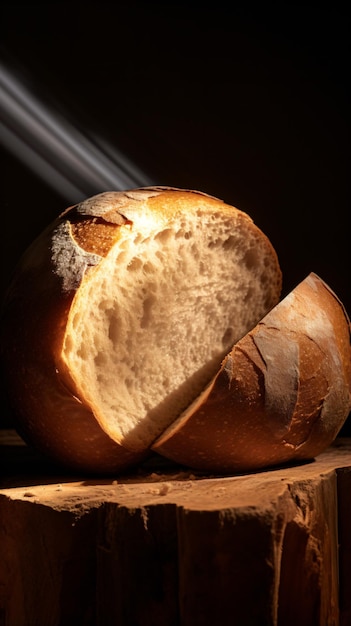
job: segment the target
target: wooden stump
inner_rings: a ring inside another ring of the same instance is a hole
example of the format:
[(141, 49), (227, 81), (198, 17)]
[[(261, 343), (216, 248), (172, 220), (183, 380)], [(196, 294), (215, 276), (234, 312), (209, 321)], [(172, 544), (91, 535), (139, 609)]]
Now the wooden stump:
[(12, 434), (4, 433), (2, 449), (2, 474), (0, 494), (0, 625), (7, 626), (113, 626), (233, 626), (349, 626), (351, 618), (351, 439), (340, 439), (314, 462), (251, 474), (231, 476), (213, 476), (196, 473), (166, 463), (156, 457), (130, 475), (103, 480), (61, 474), (25, 446)]

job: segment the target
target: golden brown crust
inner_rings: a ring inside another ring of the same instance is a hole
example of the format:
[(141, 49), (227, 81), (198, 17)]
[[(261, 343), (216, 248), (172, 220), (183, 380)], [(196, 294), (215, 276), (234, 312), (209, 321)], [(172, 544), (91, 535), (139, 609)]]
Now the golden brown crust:
[[(156, 451), (177, 461), (200, 469), (220, 471), (245, 471), (298, 459), (312, 459), (333, 440), (350, 410), (351, 370), (350, 329), (348, 317), (337, 297), (321, 279), (312, 274), (236, 345), (226, 358), (214, 382), (203, 395), (154, 445)], [(90, 410), (75, 395), (75, 389), (61, 359), (62, 342), (72, 302), (86, 272), (94, 269), (126, 229), (133, 229), (134, 222), (143, 211), (155, 214), (166, 222), (170, 213), (194, 210), (203, 196), (215, 209), (232, 214), (235, 210), (249, 225), (251, 217), (217, 199), (198, 192), (158, 187), (104, 194), (70, 208), (34, 242), (18, 269), (7, 299), (2, 320), (2, 348), (9, 388), (17, 415), (18, 428), (25, 438), (56, 460), (78, 470), (103, 473), (123, 470), (143, 459), (149, 452), (133, 453), (111, 439), (101, 428)], [(281, 287), (281, 274), (276, 272), (276, 284), (269, 287), (278, 299)], [(261, 233), (274, 257), (275, 253), (265, 234)]]
[(25, 264), (18, 267), (2, 318), (3, 334), (1, 338), (2, 357), (6, 367), (5, 376), (14, 411), (17, 428), (24, 438), (54, 460), (64, 464), (74, 470), (105, 473), (123, 469), (146, 456), (132, 454), (108, 437), (93, 418), (90, 410), (79, 401), (65, 384), (65, 378), (61, 370), (60, 354), (65, 325), (74, 292), (64, 293), (59, 275), (51, 271), (50, 252), (51, 235), (48, 231), (45, 237), (39, 237), (26, 256)]
[(249, 471), (298, 459), (311, 459), (325, 449), (334, 439), (351, 410), (351, 356), (349, 320), (341, 303), (327, 285), (312, 273), (236, 345), (226, 358), (214, 382), (201, 399), (160, 437), (153, 447), (155, 451), (182, 464), (198, 469), (220, 471)]
[[(5, 304), (2, 320), (2, 359), (5, 364), (7, 382), (16, 415), (18, 429), (27, 441), (32, 443), (55, 460), (77, 470), (102, 473), (120, 471), (138, 462), (148, 454), (148, 449), (141, 453), (130, 452), (110, 438), (99, 425), (91, 411), (76, 396), (69, 373), (65, 369), (61, 357), (62, 343), (72, 302), (86, 272), (93, 271), (122, 234), (133, 228), (134, 220), (144, 211), (157, 214), (157, 219), (168, 221), (169, 214), (178, 211), (193, 210), (202, 199), (230, 215), (236, 210), (248, 224), (254, 224), (249, 216), (217, 199), (200, 192), (167, 188), (155, 187), (123, 192), (107, 192), (66, 210), (33, 244), (18, 267)], [(281, 287), (281, 275), (277, 268), (275, 284), (270, 286), (271, 294), (278, 299)], [(274, 259), (276, 253), (265, 235), (261, 232)]]

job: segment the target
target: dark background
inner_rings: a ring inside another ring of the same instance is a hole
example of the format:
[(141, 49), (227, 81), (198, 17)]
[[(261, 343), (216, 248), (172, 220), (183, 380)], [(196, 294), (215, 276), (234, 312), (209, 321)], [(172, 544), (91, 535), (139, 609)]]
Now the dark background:
[[(271, 240), (278, 253), (283, 273), (283, 296), (311, 271), (318, 273), (331, 286), (351, 313), (351, 298), (349, 272), (349, 94), (349, 49), (350, 27), (346, 6), (317, 7), (304, 3), (282, 3), (282, 7), (254, 7), (248, 1), (243, 8), (204, 3), (131, 3), (122, 4), (42, 5), (3, 3), (1, 22), (1, 58), (38, 97), (83, 129), (93, 129), (137, 164), (154, 183), (203, 190), (248, 212)], [(19, 255), (41, 229), (76, 198), (65, 198), (0, 144), (1, 158), (2, 290)]]

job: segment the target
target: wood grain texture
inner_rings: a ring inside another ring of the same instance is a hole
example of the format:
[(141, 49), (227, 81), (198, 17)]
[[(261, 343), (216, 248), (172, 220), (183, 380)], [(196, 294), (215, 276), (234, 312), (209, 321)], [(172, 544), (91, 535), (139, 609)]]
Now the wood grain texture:
[(340, 439), (313, 462), (252, 474), (224, 476), (192, 473), (181, 467), (164, 463), (157, 457), (135, 473), (104, 480), (58, 474), (56, 469), (13, 438), (7, 437), (7, 445), (3, 445), (0, 497), (0, 625), (12, 626), (34, 624), (52, 626), (72, 624), (106, 626), (114, 624), (142, 626), (204, 626), (216, 624), (291, 626), (346, 626), (350, 620), (350, 579), (351, 439)]

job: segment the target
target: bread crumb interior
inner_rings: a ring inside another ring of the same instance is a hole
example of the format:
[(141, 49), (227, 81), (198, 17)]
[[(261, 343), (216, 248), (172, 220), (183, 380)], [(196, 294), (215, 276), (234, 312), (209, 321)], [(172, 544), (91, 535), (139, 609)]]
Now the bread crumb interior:
[(142, 228), (125, 226), (127, 236), (122, 236), (98, 265), (87, 273), (75, 297), (66, 330), (62, 356), (68, 367), (80, 396), (91, 408), (104, 430), (113, 438), (133, 450), (141, 449), (153, 442), (199, 394), (216, 373), (224, 356), (241, 337), (258, 322), (273, 304), (272, 278), (276, 273), (273, 257), (260, 235), (240, 216), (198, 208), (192, 215), (176, 216), (166, 224), (144, 223)]

